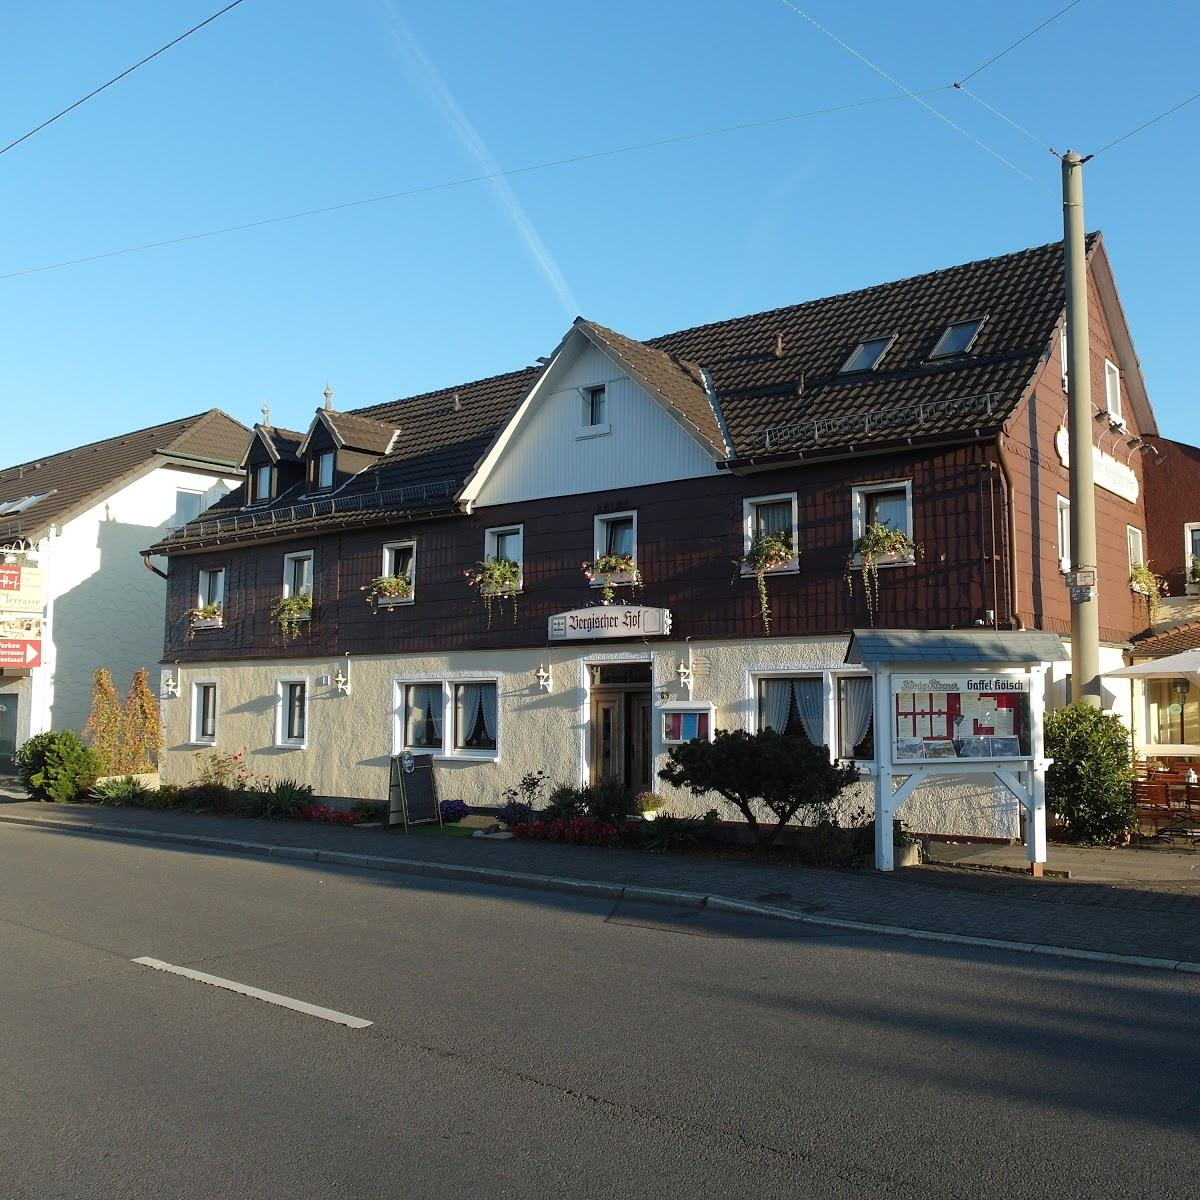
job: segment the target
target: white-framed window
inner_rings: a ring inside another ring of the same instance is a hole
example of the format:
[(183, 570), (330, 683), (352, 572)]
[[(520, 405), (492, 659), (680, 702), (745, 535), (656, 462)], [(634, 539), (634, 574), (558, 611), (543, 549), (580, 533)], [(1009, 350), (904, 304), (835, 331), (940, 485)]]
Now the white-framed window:
[(495, 679), (453, 683), (453, 748), (456, 753), (485, 753), (490, 756), (495, 754), (498, 744), (498, 687)]
[[(743, 554), (748, 556), (755, 538), (780, 533), (787, 533), (794, 551), (798, 546), (798, 504), (797, 493), (791, 492), (743, 499)], [(798, 567), (798, 555), (794, 555), (788, 563), (772, 570), (776, 572), (795, 571)], [(745, 576), (754, 574), (753, 569), (744, 563), (741, 571)]]
[(175, 511), (173, 523), (176, 527), (181, 527), (196, 519), (205, 507), (205, 492), (177, 488), (175, 494)]
[(495, 559), (516, 563), (523, 580), (523, 525), (503, 526), (485, 529), (485, 559)]
[(1184, 564), (1186, 576), (1191, 581), (1193, 568), (1200, 573), (1200, 522), (1192, 522), (1184, 524), (1185, 553)]
[(201, 568), (198, 572), (197, 608), (205, 608), (215, 604), (224, 609), (225, 593), (225, 568)]
[(1070, 500), (1058, 495), (1056, 503), (1057, 537), (1057, 547), (1060, 571), (1066, 574), (1071, 568), (1071, 536), (1070, 515), (1071, 511)]
[(407, 597), (400, 599), (393, 599), (389, 603), (412, 603), (415, 596), (415, 555), (416, 543), (412, 540), (385, 543), (382, 549), (382, 576), (388, 578), (406, 579), (410, 585), (410, 591)]
[(445, 699), (442, 681), (399, 683), (400, 736), (398, 743), (399, 749), (440, 754), (444, 753), (444, 731)]
[(283, 598), (305, 594), (311, 596), (313, 592), (313, 551), (288, 553), (284, 557)]
[(873, 762), (876, 754), (873, 723), (874, 707), (874, 681), (871, 676), (839, 676), (836, 681), (837, 692), (836, 701), (837, 705), (838, 755), (840, 759), (861, 762)]
[(306, 749), (308, 742), (309, 716), (309, 682), (307, 677), (278, 678), (277, 690), (276, 746)]
[(1120, 424), (1124, 424), (1121, 397), (1121, 382), (1119, 368), (1109, 360), (1105, 358), (1105, 388), (1107, 409), (1111, 420)]
[(875, 369), (893, 342), (895, 335), (868, 339), (859, 343), (840, 368), (839, 374), (867, 372)]
[(825, 683), (822, 675), (771, 675), (756, 677), (757, 726), (759, 730), (772, 729), (778, 733), (803, 737), (814, 745), (828, 745), (825, 727)]
[(261, 464), (252, 468), (250, 479), (250, 503), (254, 504), (265, 503), (271, 499), (273, 469), (270, 464)]
[[(630, 556), (636, 563), (637, 549), (637, 515), (635, 510), (610, 513), (597, 515), (594, 520), (594, 555), (596, 559), (606, 555)], [(601, 581), (593, 581), (593, 586), (600, 586)]]
[(590, 427), (594, 427), (608, 424), (608, 412), (607, 407), (608, 399), (605, 385), (597, 385), (583, 389), (584, 410), (583, 415), (583, 425)]
[(193, 744), (204, 745), (214, 745), (217, 739), (218, 697), (217, 683), (213, 680), (196, 680), (192, 685), (191, 740)]
[(491, 762), (499, 761), (500, 719), (498, 679), (465, 675), (441, 679), (395, 678), (395, 752), (408, 751), (433, 754), (443, 758), (472, 759)]
[(1129, 566), (1131, 574), (1134, 567), (1145, 563), (1144, 546), (1144, 535), (1142, 530), (1127, 524), (1127, 542)]
[(708, 702), (677, 701), (664, 703), (658, 711), (660, 723), (661, 741), (664, 746), (679, 745), (695, 740), (713, 741), (715, 714), (714, 706)]
[(946, 357), (968, 353), (973, 345), (986, 318), (978, 318), (951, 323), (942, 334), (931, 353), (930, 358)]
[[(914, 536), (913, 529), (912, 480), (890, 480), (852, 487), (852, 539), (857, 540), (871, 527), (879, 524), (902, 533), (911, 540)], [(907, 566), (910, 560), (897, 560), (893, 562), (879, 562), (879, 567)]]
[(328, 490), (333, 487), (335, 475), (335, 450), (330, 449), (319, 452), (314, 460), (313, 477), (315, 490)]

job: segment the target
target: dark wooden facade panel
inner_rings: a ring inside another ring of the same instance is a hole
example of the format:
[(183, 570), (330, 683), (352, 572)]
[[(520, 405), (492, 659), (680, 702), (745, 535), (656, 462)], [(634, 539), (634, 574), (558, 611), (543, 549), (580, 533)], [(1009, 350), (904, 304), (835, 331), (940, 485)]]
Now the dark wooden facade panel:
[[(1067, 398), (1063, 390), (1059, 346), (1055, 344), (1028, 399), (1008, 422), (1002, 457), (1012, 476), (1019, 583), (1018, 612), (1026, 627), (1070, 634), (1070, 596), (1059, 570), (1058, 527), (1058, 497), (1069, 498), (1069, 474), (1057, 456), (1054, 439), (1065, 418)], [(1146, 602), (1128, 588), (1129, 570), (1127, 528), (1130, 524), (1147, 532), (1145, 494), (1147, 465), (1143, 455), (1133, 454), (1129, 462), (1139, 481), (1139, 499), (1132, 503), (1102, 488), (1096, 488), (1097, 551), (1100, 586), (1100, 634), (1104, 641), (1121, 643), (1146, 626)], [(1089, 281), (1092, 411), (1106, 408), (1105, 359), (1117, 362), (1117, 354), (1094, 283)], [(1128, 431), (1118, 438), (1104, 421), (1093, 421), (1093, 439), (1122, 462), (1128, 453), (1127, 440), (1141, 434), (1124, 385), (1121, 398)]]
[(1200, 522), (1200, 447), (1164, 439), (1155, 439), (1163, 458), (1161, 463), (1148, 462), (1146, 470), (1146, 502), (1150, 526), (1148, 550), (1153, 567), (1166, 579), (1172, 596), (1184, 595), (1187, 569), (1185, 525)]
[[(800, 636), (844, 631), (869, 620), (859, 579), (851, 596), (844, 574), (851, 537), (851, 488), (857, 483), (912, 479), (915, 536), (924, 551), (917, 565), (881, 569), (878, 623), (897, 627), (966, 625), (997, 605), (998, 585), (1007, 575), (995, 556), (1003, 547), (992, 446), (979, 445), (777, 470), (746, 476), (722, 476), (478, 510), (471, 515), (367, 529), (175, 558), (171, 561), (166, 659), (193, 660), (232, 657), (299, 657), (372, 652), (430, 652), (543, 644), (551, 614), (599, 602), (598, 592), (588, 586), (580, 565), (593, 557), (594, 518), (610, 511), (637, 510), (638, 561), (646, 582), (639, 601), (673, 610), (673, 637), (736, 639), (763, 637), (754, 580), (740, 576), (735, 560), (742, 554), (743, 499), (783, 492), (798, 492), (800, 570), (768, 578), (773, 635)], [(463, 572), (483, 556), (485, 528), (520, 523), (524, 528), (524, 592), (517, 598), (515, 623), (508, 606), (497, 609), (489, 632), (481, 600), (468, 588)], [(311, 548), (315, 555), (314, 617), (294, 641), (284, 642), (268, 613), (281, 591), (284, 553)], [(361, 589), (380, 572), (383, 543), (411, 539), (417, 543), (415, 604), (377, 611), (366, 605)], [(192, 606), (199, 567), (226, 566), (226, 627), (188, 636), (186, 610)]]

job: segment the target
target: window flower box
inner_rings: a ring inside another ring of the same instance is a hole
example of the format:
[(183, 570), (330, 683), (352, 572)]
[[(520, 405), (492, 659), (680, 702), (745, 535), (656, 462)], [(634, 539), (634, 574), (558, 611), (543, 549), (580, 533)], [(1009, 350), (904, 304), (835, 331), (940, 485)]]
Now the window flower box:
[(395, 607), (413, 602), (413, 584), (406, 576), (382, 576), (376, 578), (359, 589), (366, 593), (366, 602), (375, 609)]
[(511, 604), (513, 613), (513, 623), (516, 624), (517, 614), (516, 596), (520, 592), (522, 583), (521, 567), (519, 563), (504, 558), (487, 558), (463, 573), (469, 585), (483, 600), (487, 617), (487, 629), (491, 628), (494, 606), (507, 602)]
[(615, 598), (615, 586), (630, 586), (635, 592), (643, 586), (643, 579), (633, 556), (626, 554), (605, 554), (590, 562), (582, 562), (581, 568), (590, 585), (601, 588), (601, 600), (604, 605), (611, 604)]
[(854, 591), (854, 573), (860, 575), (870, 621), (873, 626), (879, 598), (878, 573), (880, 567), (890, 566), (913, 565), (922, 548), (904, 532), (876, 521), (867, 527), (861, 536), (852, 543), (845, 570), (845, 577), (851, 596)]
[(734, 561), (740, 575), (750, 575), (755, 578), (764, 633), (770, 635), (771, 614), (765, 580), (766, 574), (795, 568), (798, 564), (798, 552), (794, 546), (791, 534), (785, 530), (771, 532), (761, 532), (754, 535), (747, 551), (740, 559)]
[(188, 614), (189, 624), (189, 638), (197, 631), (223, 628), (223, 613), (222, 606), (218, 601), (191, 609)]
[(289, 640), (295, 640), (300, 634), (300, 623), (311, 620), (313, 603), (311, 595), (307, 593), (300, 593), (281, 598), (271, 608), (271, 619), (277, 623), (282, 635)]

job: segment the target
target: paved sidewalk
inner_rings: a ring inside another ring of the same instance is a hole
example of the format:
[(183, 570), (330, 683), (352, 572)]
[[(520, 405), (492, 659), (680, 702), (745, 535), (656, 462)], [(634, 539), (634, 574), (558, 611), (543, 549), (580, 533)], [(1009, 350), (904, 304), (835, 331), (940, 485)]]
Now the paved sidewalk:
[[(1050, 845), (1046, 869), (1066, 873), (1075, 881), (1121, 884), (1194, 884), (1200, 895), (1200, 851), (1128, 847), (1119, 849)], [(1029, 866), (1023, 846), (931, 841), (927, 847), (929, 861), (940, 865), (1027, 871)]]
[(304, 847), (510, 871), (631, 886), (700, 892), (767, 904), (821, 917), (1133, 956), (1200, 961), (1200, 889), (1193, 885), (1112, 885), (1072, 883), (985, 872), (965, 872), (936, 867), (911, 869), (887, 876), (865, 871), (843, 871), (719, 861), (699, 856), (655, 856), (643, 852), (412, 834), (133, 809), (51, 805), (17, 801), (0, 804), (0, 834), (6, 818), (49, 820), (64, 824), (207, 836), (281, 847)]

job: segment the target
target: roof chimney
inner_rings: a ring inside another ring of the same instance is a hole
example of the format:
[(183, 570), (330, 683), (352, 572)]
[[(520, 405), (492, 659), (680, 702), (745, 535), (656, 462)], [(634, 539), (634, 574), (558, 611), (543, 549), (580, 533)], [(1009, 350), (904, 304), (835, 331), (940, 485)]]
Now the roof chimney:
[(333, 411), (332, 401), (333, 391), (327, 381), (323, 394), (325, 402), (324, 405), (325, 411)]
[(270, 428), (270, 408), (269, 403), (264, 402), (261, 408), (262, 424), (263, 428)]
[(455, 412), (461, 411), (462, 405), (460, 394), (456, 391), (453, 396), (452, 407)]
[(784, 353), (784, 340), (781, 332), (776, 334), (774, 349), (774, 358), (782, 358)]

